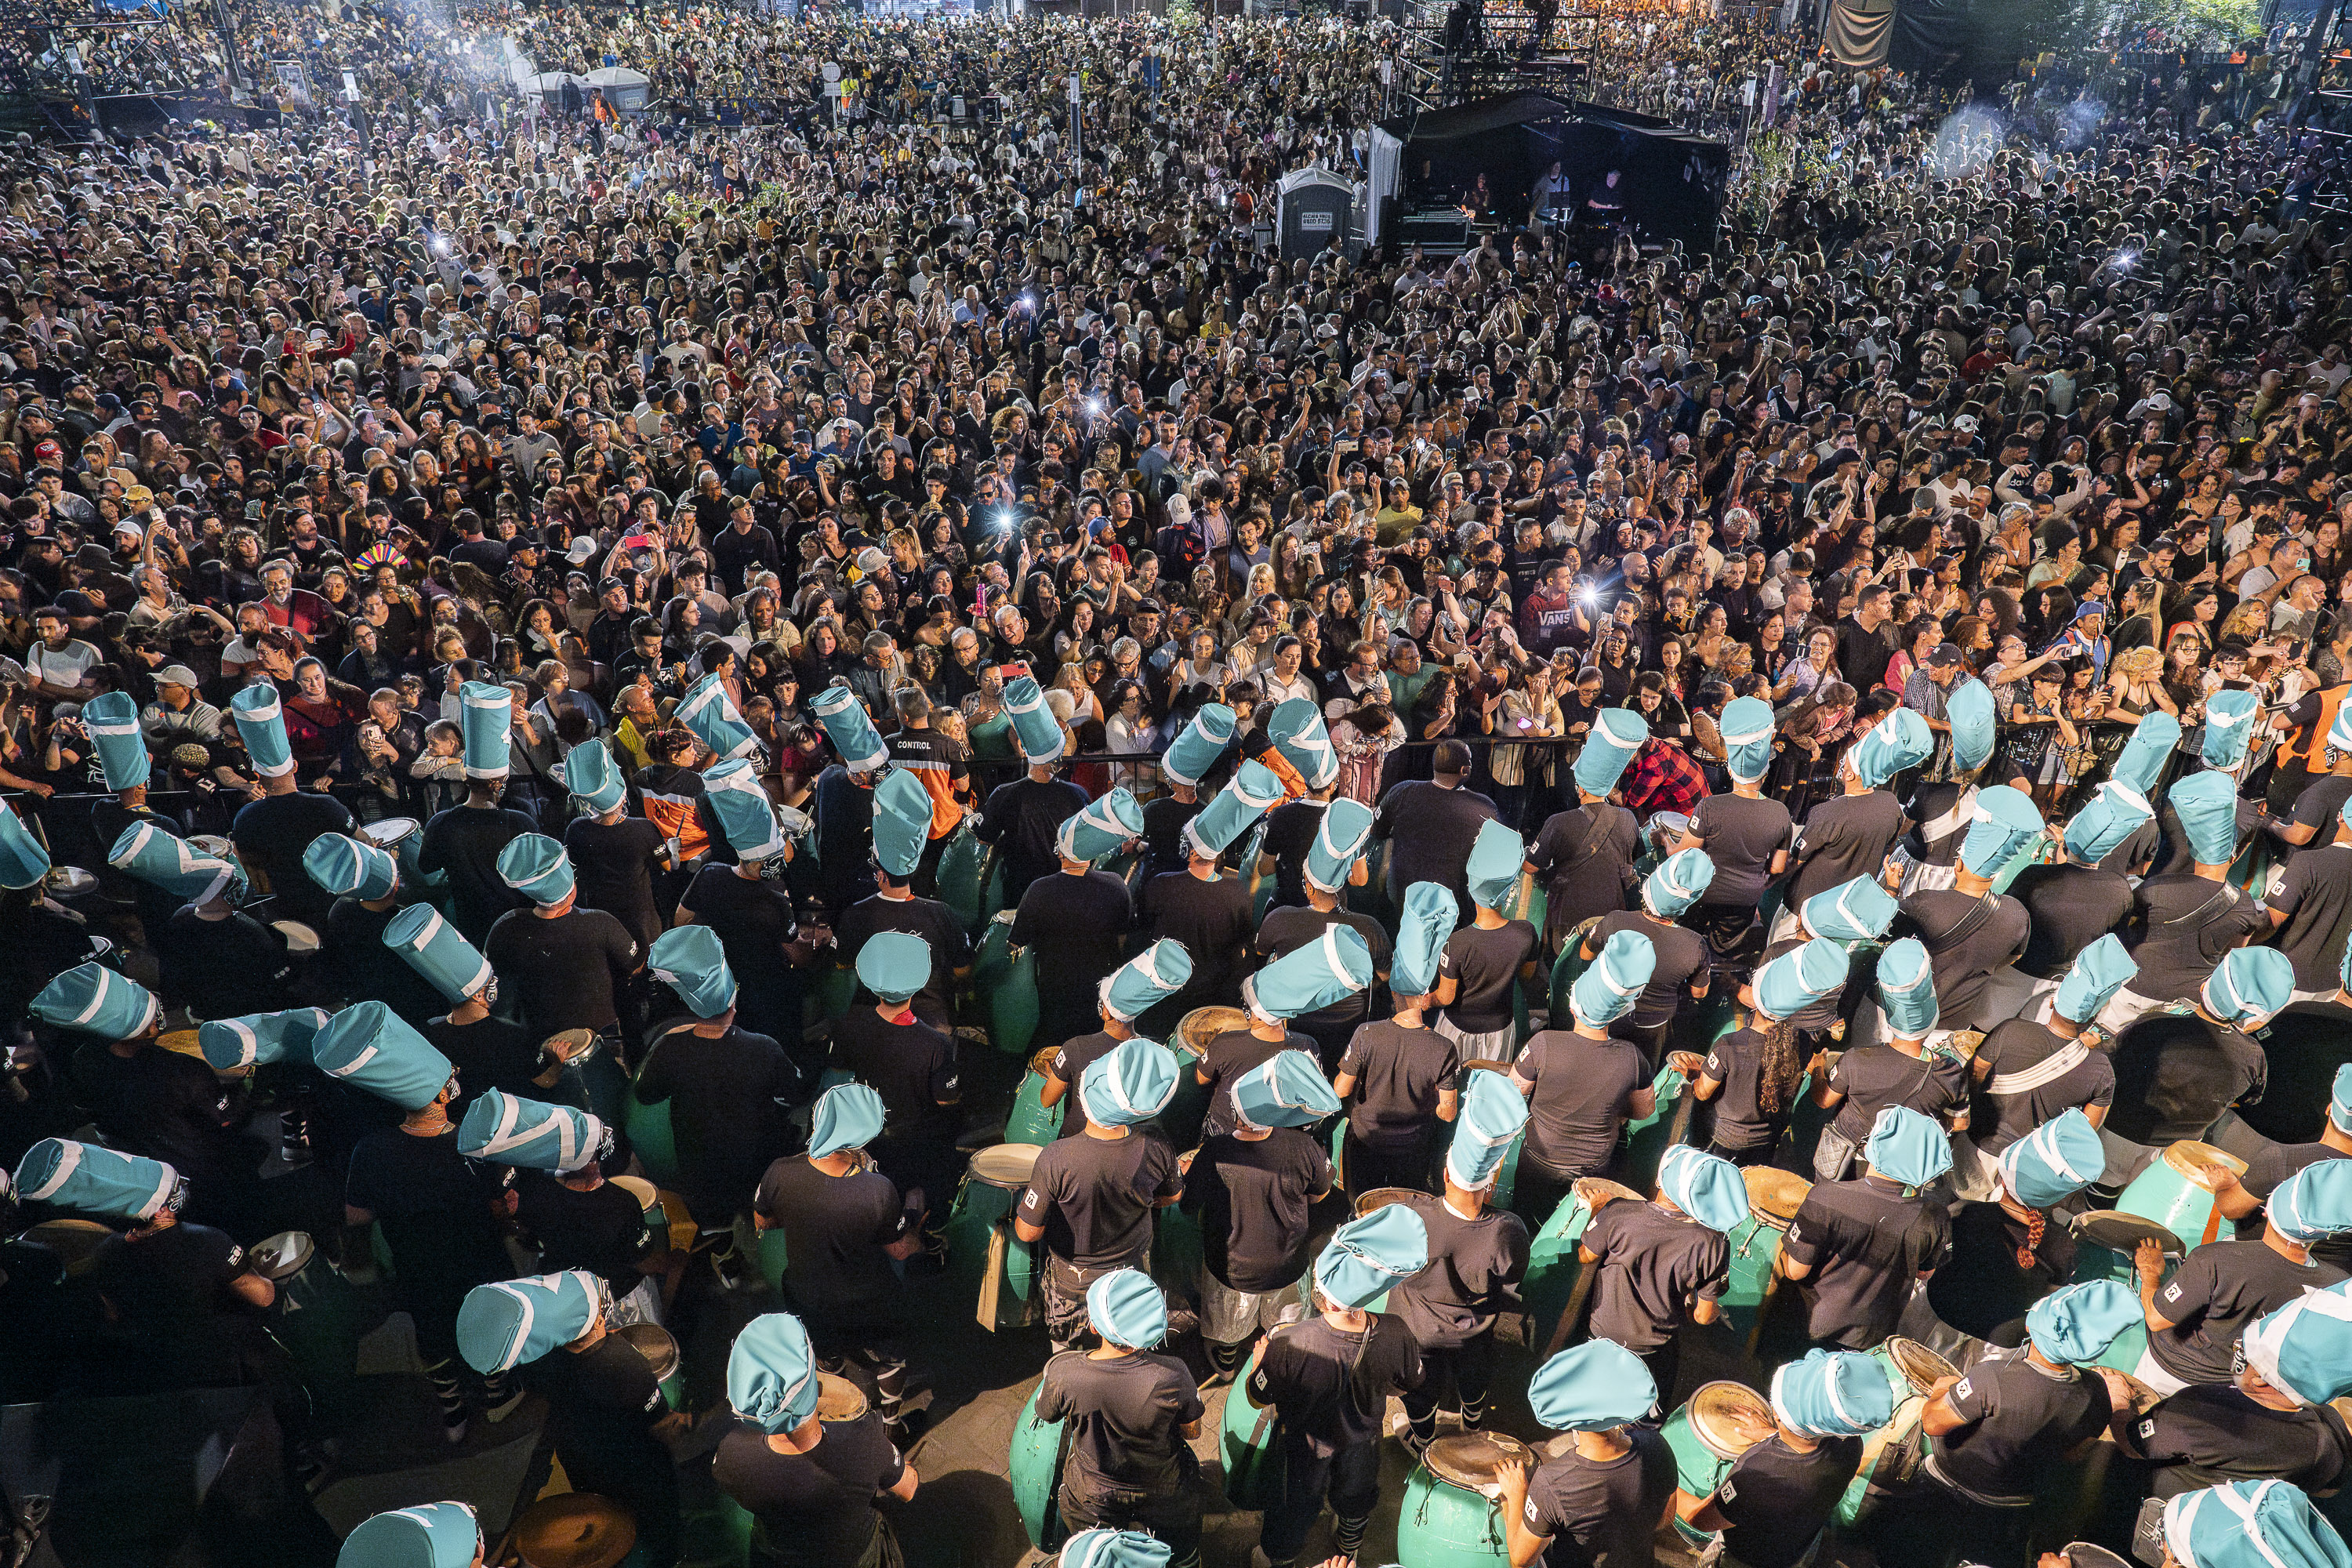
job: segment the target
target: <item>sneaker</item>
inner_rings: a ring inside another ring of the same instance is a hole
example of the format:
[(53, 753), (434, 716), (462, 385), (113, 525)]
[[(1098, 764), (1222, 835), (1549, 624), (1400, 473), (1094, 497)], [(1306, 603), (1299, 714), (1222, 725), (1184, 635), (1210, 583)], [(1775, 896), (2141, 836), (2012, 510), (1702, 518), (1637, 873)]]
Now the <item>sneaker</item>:
[(503, 1422), (520, 1407), (527, 1396), (525, 1390), (518, 1384), (509, 1384), (502, 1395), (494, 1389), (491, 1394), (491, 1402), (485, 1412), (486, 1419), (494, 1424)]
[(752, 1282), (753, 1277), (746, 1272), (740, 1252), (730, 1243), (711, 1254), (712, 1268), (719, 1286), (722, 1290), (731, 1293), (742, 1291)]
[(463, 1443), (469, 1430), (470, 1423), (467, 1415), (461, 1412), (452, 1415), (444, 1415), (443, 1430), (446, 1440), (453, 1447)]

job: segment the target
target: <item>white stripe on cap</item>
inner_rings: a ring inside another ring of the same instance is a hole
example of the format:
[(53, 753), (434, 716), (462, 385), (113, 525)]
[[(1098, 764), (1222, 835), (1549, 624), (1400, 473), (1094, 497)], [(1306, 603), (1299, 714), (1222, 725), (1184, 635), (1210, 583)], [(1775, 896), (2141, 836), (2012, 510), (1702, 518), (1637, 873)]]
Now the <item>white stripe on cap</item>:
[(347, 1078), (364, 1066), (380, 1053), (380, 1047), (371, 1045), (341, 1068), (324, 1068), (331, 1077)]
[(94, 987), (90, 1000), (72, 1022), (75, 1026), (87, 1026), (102, 1009), (114, 984), (112, 973), (100, 966), (97, 970), (98, 983)]
[(1727, 748), (1745, 746), (1771, 739), (1775, 732), (1775, 725), (1768, 720), (1760, 729), (1737, 733), (1727, 731), (1721, 732), (1721, 738)]
[(522, 1317), (517, 1331), (501, 1354), (499, 1364), (493, 1371), (501, 1373), (511, 1370), (520, 1363), (522, 1347), (528, 1343), (531, 1328), (535, 1325), (536, 1308), (521, 1288), (531, 1281), (518, 1282), (494, 1282), (490, 1288), (513, 1298), (520, 1306)]
[(239, 1043), (238, 1066), (253, 1066), (257, 1058), (257, 1036), (255, 1030), (239, 1019), (221, 1020), (222, 1026), (231, 1031)]
[(160, 1169), (160, 1176), (156, 1186), (147, 1201), (131, 1217), (142, 1221), (152, 1218), (163, 1205), (179, 1178), (176, 1170), (166, 1163), (156, 1162)]
[(83, 1145), (75, 1141), (58, 1140), (62, 1154), (57, 1169), (44, 1184), (25, 1193), (26, 1197), (37, 1201), (47, 1200), (62, 1188), (83, 1158)]
[(2271, 1490), (2284, 1483), (2271, 1479), (2261, 1482), (2252, 1499), (2242, 1498), (2230, 1484), (2215, 1488), (2210, 1495), (2217, 1497), (2242, 1522), (2246, 1541), (2255, 1548), (2271, 1568), (2288, 1568), (2286, 1564), (2272, 1548), (2261, 1530), (2258, 1516), (2262, 1502)]

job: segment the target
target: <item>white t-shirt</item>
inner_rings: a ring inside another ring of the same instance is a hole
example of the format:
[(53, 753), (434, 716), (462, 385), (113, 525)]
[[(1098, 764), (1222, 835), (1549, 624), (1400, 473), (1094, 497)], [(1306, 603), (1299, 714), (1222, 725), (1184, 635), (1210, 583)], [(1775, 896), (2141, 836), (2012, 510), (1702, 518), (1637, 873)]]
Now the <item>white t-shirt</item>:
[(26, 667), (37, 680), (63, 687), (78, 686), (87, 672), (101, 661), (98, 650), (89, 644), (69, 637), (62, 649), (51, 650), (45, 642), (36, 642), (26, 656)]

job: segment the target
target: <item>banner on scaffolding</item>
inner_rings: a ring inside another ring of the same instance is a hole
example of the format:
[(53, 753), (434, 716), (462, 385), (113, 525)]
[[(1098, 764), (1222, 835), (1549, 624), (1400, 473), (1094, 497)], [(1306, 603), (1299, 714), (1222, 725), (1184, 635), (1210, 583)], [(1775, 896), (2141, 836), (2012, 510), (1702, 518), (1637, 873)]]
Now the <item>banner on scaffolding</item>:
[(1896, 13), (1895, 0), (1832, 0), (1824, 37), (1826, 51), (1837, 64), (1853, 68), (1875, 68), (1886, 64), (1892, 46)]

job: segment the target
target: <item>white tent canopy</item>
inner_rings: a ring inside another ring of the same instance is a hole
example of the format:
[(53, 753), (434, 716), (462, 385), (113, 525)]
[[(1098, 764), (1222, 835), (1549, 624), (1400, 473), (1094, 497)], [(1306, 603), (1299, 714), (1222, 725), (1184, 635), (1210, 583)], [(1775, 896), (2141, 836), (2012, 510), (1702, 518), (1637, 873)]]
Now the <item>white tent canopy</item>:
[(601, 89), (616, 110), (626, 112), (640, 111), (649, 105), (651, 95), (651, 79), (643, 72), (625, 67), (607, 67), (591, 72), (582, 79), (583, 90)]

